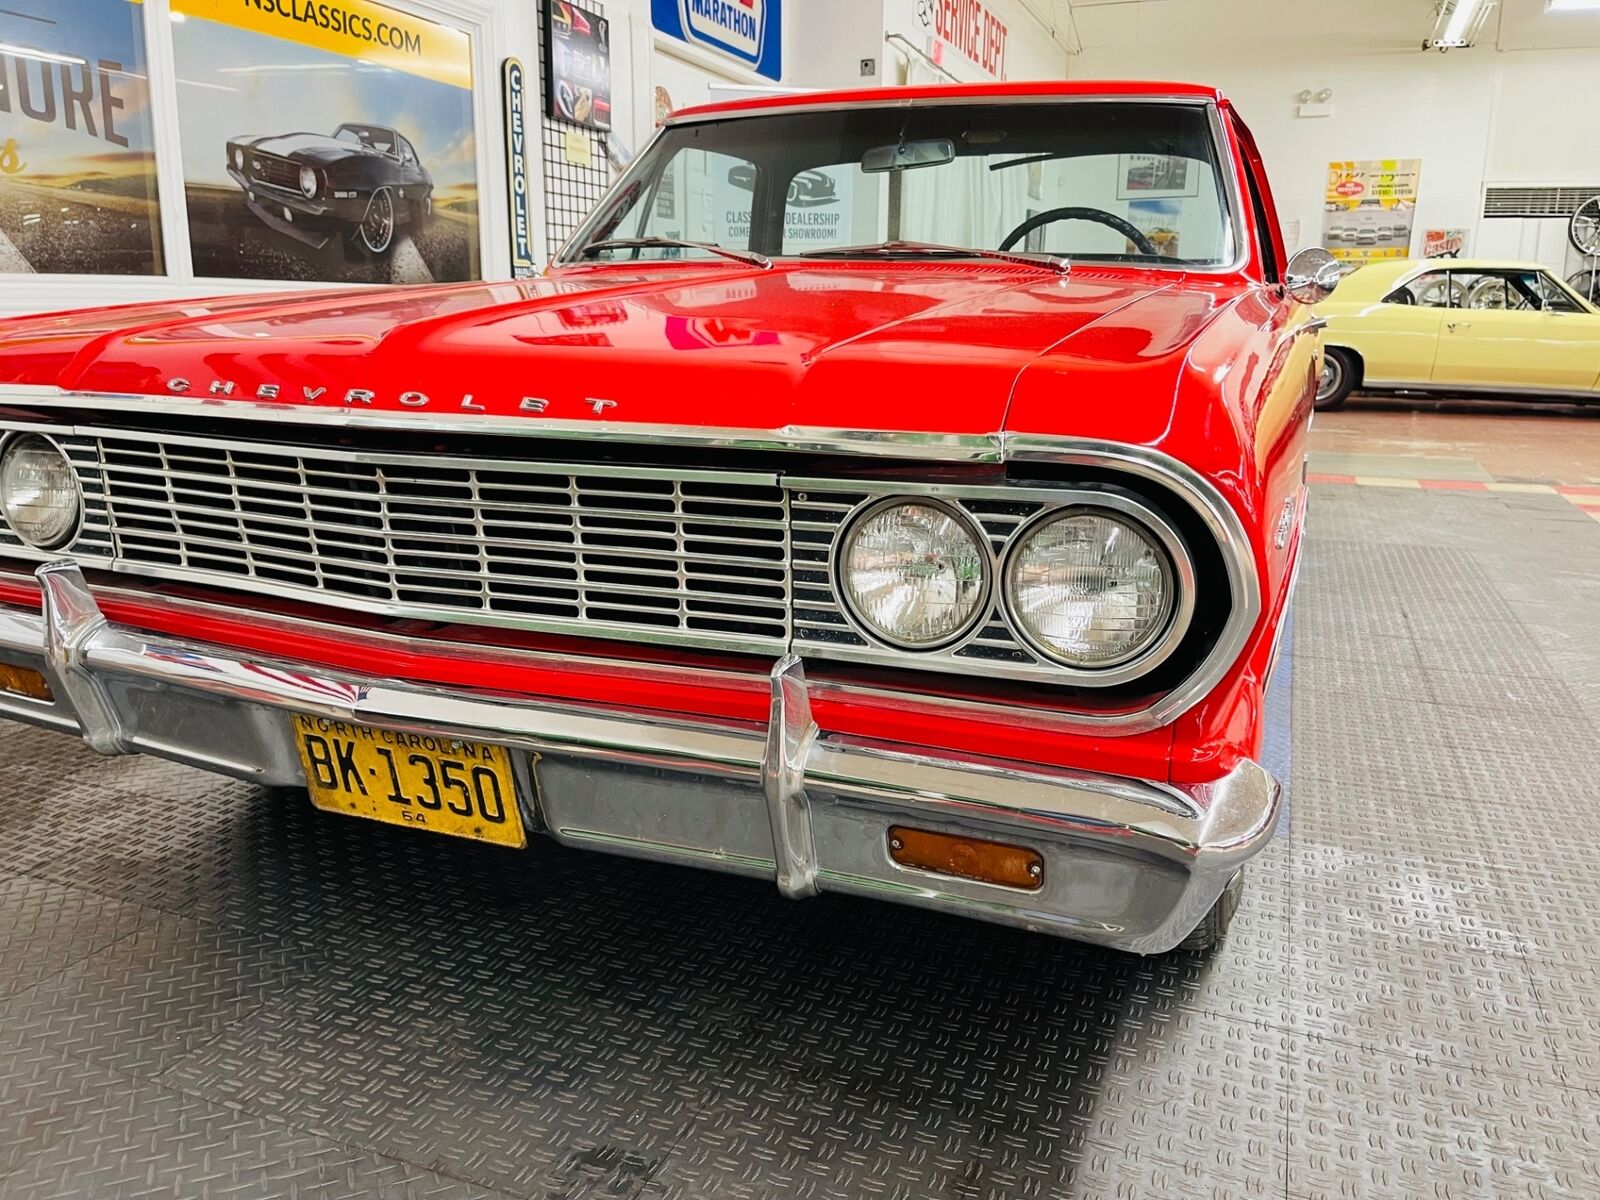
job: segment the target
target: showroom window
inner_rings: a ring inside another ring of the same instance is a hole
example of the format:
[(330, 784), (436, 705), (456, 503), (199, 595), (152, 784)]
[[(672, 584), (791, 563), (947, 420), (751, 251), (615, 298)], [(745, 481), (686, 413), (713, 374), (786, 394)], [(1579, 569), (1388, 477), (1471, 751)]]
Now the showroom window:
[(145, 7), (125, 0), (8, 0), (0, 9), (0, 273), (161, 275), (165, 270), (146, 54)]
[[(264, 0), (6, 0), (0, 7), (0, 276), (142, 277), (205, 291), (227, 290), (236, 281), (351, 284), (448, 282), (483, 277), (482, 184), (499, 140), (485, 134), (485, 89), (499, 81), (482, 44), (493, 5), (472, 0), (341, 0), (338, 5), (292, 5)], [(137, 292), (108, 281), (94, 302), (161, 294), (148, 285)]]

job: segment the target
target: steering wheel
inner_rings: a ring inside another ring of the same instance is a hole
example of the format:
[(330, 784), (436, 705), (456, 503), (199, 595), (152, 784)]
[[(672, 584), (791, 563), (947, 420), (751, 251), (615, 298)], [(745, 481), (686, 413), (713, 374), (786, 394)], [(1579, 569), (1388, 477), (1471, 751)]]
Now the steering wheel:
[(1107, 226), (1127, 237), (1141, 253), (1153, 257), (1161, 257), (1160, 252), (1142, 231), (1125, 219), (1110, 212), (1092, 207), (1070, 206), (1050, 209), (1028, 218), (1008, 234), (999, 247), (1000, 251), (1008, 251), (1032, 231), (1052, 222), (1071, 220), (1085, 220)]

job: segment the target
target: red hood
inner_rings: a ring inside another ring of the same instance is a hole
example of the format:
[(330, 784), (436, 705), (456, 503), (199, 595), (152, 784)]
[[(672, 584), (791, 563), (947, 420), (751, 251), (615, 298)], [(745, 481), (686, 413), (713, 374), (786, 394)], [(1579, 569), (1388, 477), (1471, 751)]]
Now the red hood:
[[(1069, 278), (1021, 267), (925, 264), (780, 267), (767, 271), (731, 267), (574, 270), (536, 281), (376, 291), (301, 293), (139, 306), (0, 321), (0, 383), (51, 385), (84, 392), (167, 395), (178, 389), (240, 401), (266, 397), (300, 407), (465, 413), (746, 429), (827, 428), (984, 434), (1001, 430), (1029, 364), (1059, 362), (1068, 343), (1093, 331), (1095, 365), (1136, 367), (1154, 358), (1176, 359), (1238, 288), (1188, 282), (1172, 273), (1075, 270)], [(1035, 398), (1025, 400), (1030, 427), (1049, 420)], [(1047, 400), (1067, 432), (1071, 405)]]

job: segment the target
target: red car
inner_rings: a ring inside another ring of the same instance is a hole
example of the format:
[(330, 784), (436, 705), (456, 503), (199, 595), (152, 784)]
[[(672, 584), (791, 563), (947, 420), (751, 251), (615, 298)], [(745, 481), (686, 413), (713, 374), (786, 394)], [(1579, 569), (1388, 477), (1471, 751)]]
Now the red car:
[[(1260, 763), (1264, 705), (1302, 537), (1304, 438), (1321, 364), (1310, 304), (1328, 294), (1338, 269), (1318, 251), (1289, 264), (1253, 139), (1222, 95), (1199, 87), (1161, 84), (1011, 83), (794, 96), (690, 110), (672, 118), (538, 281), (246, 297), (48, 315), (0, 322), (0, 714), (80, 736), (104, 754), (149, 753), (258, 783), (308, 788), (319, 808), (520, 847), (536, 832), (573, 846), (773, 879), (786, 896), (853, 892), (1147, 953), (1214, 943), (1237, 906), (1245, 865), (1273, 836), (1281, 789)], [(1179, 159), (1187, 188), (1165, 257), (1135, 222), (1127, 172), (1153, 154)], [(792, 182), (831, 179), (829, 205), (794, 205)]]

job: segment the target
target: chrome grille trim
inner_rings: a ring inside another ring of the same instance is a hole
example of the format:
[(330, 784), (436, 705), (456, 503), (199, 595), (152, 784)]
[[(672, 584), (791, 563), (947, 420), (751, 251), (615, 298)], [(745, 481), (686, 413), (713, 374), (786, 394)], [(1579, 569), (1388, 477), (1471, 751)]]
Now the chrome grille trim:
[(790, 631), (788, 509), (774, 474), (462, 459), (446, 456), (366, 453), (86, 427), (58, 437), (84, 479), (91, 515), (70, 554), (80, 562), (423, 619), (472, 622), (706, 648), (770, 652), (787, 647)]

